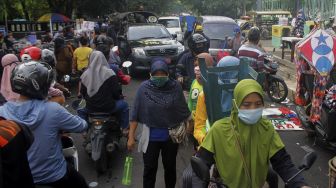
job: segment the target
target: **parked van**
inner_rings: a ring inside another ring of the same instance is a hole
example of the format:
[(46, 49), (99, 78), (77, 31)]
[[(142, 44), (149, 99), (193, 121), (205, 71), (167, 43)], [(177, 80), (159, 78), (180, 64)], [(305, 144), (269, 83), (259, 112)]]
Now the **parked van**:
[(183, 41), (182, 26), (181, 28), (180, 18), (178, 17), (161, 17), (158, 19), (158, 23), (164, 25), (167, 29), (171, 35), (176, 36), (177, 40), (181, 42)]

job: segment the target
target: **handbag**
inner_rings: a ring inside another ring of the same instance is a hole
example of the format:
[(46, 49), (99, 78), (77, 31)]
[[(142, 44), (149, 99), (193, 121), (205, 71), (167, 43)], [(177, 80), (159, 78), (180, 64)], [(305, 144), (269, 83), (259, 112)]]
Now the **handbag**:
[(185, 120), (182, 122), (177, 126), (169, 129), (169, 135), (173, 143), (179, 143), (177, 144), (184, 142), (185, 144), (188, 140), (187, 134), (187, 130), (189, 125), (189, 120), (191, 119), (191, 115), (187, 120)]

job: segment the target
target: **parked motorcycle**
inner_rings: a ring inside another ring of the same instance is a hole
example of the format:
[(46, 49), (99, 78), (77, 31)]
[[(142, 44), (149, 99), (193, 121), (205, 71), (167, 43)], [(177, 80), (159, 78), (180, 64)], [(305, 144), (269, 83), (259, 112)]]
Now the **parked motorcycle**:
[(263, 87), (264, 90), (272, 101), (275, 102), (279, 103), (283, 101), (287, 98), (288, 94), (288, 87), (283, 78), (279, 76), (276, 74), (278, 70), (279, 67), (278, 62), (274, 61), (274, 60), (273, 56), (268, 54), (265, 58), (264, 63), (264, 70), (265, 79)]
[[(325, 100), (322, 104), (321, 112), (321, 116), (320, 120), (316, 122), (312, 122), (310, 118), (312, 104), (311, 103), (304, 107), (302, 106), (296, 106), (296, 111), (301, 122), (308, 136), (315, 136), (324, 143), (334, 149), (336, 148), (336, 127), (333, 125), (336, 120), (336, 111), (328, 106)], [(310, 102), (313, 95), (314, 87), (314, 80), (315, 76), (312, 74), (303, 73), (305, 86), (307, 90), (306, 96)], [(328, 85), (332, 85), (336, 84), (336, 69), (330, 73), (330, 80)]]
[[(191, 159), (191, 166), (194, 173), (204, 182), (206, 182), (206, 184), (213, 183), (217, 185), (217, 187), (225, 188), (229, 188), (228, 187), (225, 183), (214, 180), (210, 178), (210, 171), (208, 167), (203, 160), (195, 156), (194, 155)], [(285, 182), (285, 188), (286, 188), (291, 181), (298, 175), (305, 171), (309, 170), (310, 168), (314, 163), (318, 155), (314, 152), (309, 152), (311, 153), (306, 154), (303, 159), (301, 164), (298, 169), (299, 169), (299, 171)], [(182, 186), (185, 188), (190, 188), (192, 187), (190, 183), (186, 186), (186, 185)], [(204, 186), (208, 188), (208, 185)]]

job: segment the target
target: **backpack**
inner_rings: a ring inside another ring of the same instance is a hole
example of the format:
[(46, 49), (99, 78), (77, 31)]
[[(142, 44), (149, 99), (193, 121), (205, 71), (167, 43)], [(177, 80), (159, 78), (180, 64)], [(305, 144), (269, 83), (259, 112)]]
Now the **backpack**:
[[(8, 120), (4, 119), (6, 118), (0, 117), (0, 139), (1, 137), (0, 144), (0, 187), (3, 187), (3, 178), (2, 169), (3, 171), (2, 162), (2, 156), (1, 151), (2, 153), (2, 148), (4, 147), (21, 131), (23, 132), (25, 139), (25, 144), (26, 142), (28, 147), (33, 143), (34, 139), (32, 132), (30, 130), (27, 126), (23, 125), (21, 125), (13, 121)], [(1, 136), (3, 135), (6, 135), (6, 137)]]

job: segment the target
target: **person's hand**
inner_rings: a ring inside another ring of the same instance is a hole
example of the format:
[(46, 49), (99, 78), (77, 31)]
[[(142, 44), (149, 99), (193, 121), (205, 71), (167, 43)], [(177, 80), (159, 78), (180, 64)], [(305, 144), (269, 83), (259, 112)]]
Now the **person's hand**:
[(77, 70), (76, 72), (76, 69), (72, 69), (72, 74), (76, 74)]
[(303, 186), (300, 188), (312, 188), (309, 186)]
[(179, 83), (183, 84), (183, 77), (181, 76), (180, 75), (177, 79), (177, 80)]
[(131, 151), (134, 149), (135, 144), (135, 140), (133, 136), (129, 136), (128, 140), (127, 145), (128, 150)]

